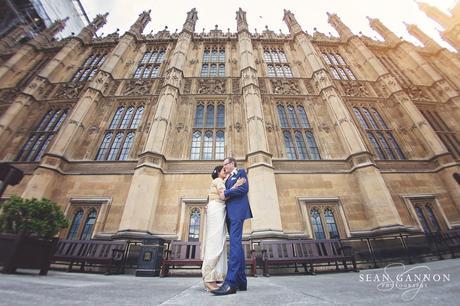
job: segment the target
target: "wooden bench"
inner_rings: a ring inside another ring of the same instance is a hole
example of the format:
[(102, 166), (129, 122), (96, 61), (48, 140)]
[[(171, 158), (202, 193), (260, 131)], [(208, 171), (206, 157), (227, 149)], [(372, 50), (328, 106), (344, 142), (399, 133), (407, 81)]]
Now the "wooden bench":
[[(201, 246), (200, 242), (171, 241), (170, 245), (165, 251), (161, 265), (160, 277), (168, 276), (170, 267), (183, 266), (197, 266), (201, 268), (203, 262), (201, 258)], [(250, 241), (243, 241), (242, 244), (244, 252), (246, 266), (250, 266), (251, 275), (256, 276), (256, 261), (255, 252)], [(230, 250), (227, 242), (227, 252)]]
[[(351, 262), (354, 271), (358, 271), (356, 265), (356, 261), (351, 247), (343, 246), (340, 240), (334, 239), (328, 240), (285, 240), (261, 241), (260, 245), (262, 253), (263, 268), (265, 276), (269, 276), (268, 270), (270, 266), (281, 265), (300, 264), (304, 266), (305, 273), (315, 274), (314, 264), (324, 263), (329, 264), (334, 263), (337, 271), (339, 268), (339, 262), (342, 262), (345, 270), (348, 271), (348, 267), (347, 262)], [(309, 270), (306, 268), (309, 264)]]
[(56, 262), (65, 262), (69, 263), (68, 270), (71, 273), (74, 263), (80, 264), (80, 271), (83, 272), (86, 264), (94, 264), (107, 266), (107, 270), (106, 274), (112, 274), (112, 267), (117, 267), (116, 272), (120, 274), (125, 256), (125, 251), (127, 247), (127, 242), (122, 240), (116, 241), (83, 240), (82, 240), (59, 240), (58, 247), (53, 259)]
[(452, 258), (456, 258), (456, 252), (460, 252), (460, 229), (453, 229), (442, 232), (441, 237), (441, 241), (447, 248), (451, 254)]
[(169, 271), (170, 267), (181, 266), (198, 266), (201, 268), (203, 262), (200, 257), (201, 253), (201, 245), (199, 241), (194, 242), (182, 241), (171, 241), (168, 248), (165, 249), (162, 261), (161, 262), (160, 277), (164, 277), (169, 275)]

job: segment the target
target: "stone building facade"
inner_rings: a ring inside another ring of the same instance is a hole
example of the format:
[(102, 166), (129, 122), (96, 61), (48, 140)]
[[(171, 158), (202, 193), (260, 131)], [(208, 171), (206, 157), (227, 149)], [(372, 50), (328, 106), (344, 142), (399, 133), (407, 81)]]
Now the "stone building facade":
[[(423, 43), (424, 47), (418, 47), (399, 38), (377, 19), (369, 19), (370, 26), (385, 39), (380, 41), (352, 33), (336, 14), (328, 14), (329, 22), (339, 33), (339, 38), (317, 32), (310, 34), (301, 29), (292, 11), (284, 11), (284, 19), (290, 34), (279, 34), (267, 29), (261, 33), (249, 32), (245, 11), (236, 12), (237, 34), (215, 28), (208, 33), (196, 33), (197, 10), (193, 9), (187, 13), (182, 30), (172, 34), (166, 29), (155, 34), (143, 35), (142, 31), (150, 19), (150, 12), (142, 12), (127, 33), (95, 38), (94, 33), (105, 24), (107, 15), (99, 15), (77, 35), (57, 42), (51, 38), (65, 26), (65, 21), (57, 22), (26, 43), (17, 43), (14, 31), (0, 40), (0, 158), (23, 170), (26, 175), (19, 185), (8, 188), (4, 196), (45, 197), (59, 203), (72, 225), (60, 234), (71, 239), (161, 237), (169, 239), (200, 240), (204, 237), (205, 208), (211, 170), (227, 156), (233, 156), (248, 173), (250, 187), (249, 196), (254, 218), (245, 223), (244, 237), (248, 239), (281, 238), (345, 238), (405, 232), (429, 232), (460, 226), (460, 188), (453, 175), (459, 172), (460, 56), (444, 49), (414, 25), (407, 25), (409, 31)], [(441, 15), (449, 26), (445, 35), (457, 50), (460, 46), (460, 8), (458, 4), (451, 15)], [(434, 8), (422, 6), (428, 12)]]

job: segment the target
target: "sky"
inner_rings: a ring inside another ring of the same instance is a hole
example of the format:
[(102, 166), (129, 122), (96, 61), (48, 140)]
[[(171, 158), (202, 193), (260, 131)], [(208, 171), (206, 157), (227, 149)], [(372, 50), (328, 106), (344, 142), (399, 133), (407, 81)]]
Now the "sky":
[[(105, 35), (115, 32), (118, 27), (120, 35), (128, 30), (131, 25), (142, 11), (151, 9), (151, 20), (144, 30), (144, 34), (155, 33), (167, 26), (171, 32), (180, 31), (185, 20), (186, 14), (194, 6), (198, 12), (198, 19), (195, 31), (199, 32), (213, 30), (217, 24), (225, 33), (229, 27), (231, 32), (236, 32), (236, 26), (235, 13), (240, 6), (247, 14), (247, 20), (251, 32), (262, 32), (266, 26), (277, 33), (288, 33), (287, 27), (283, 21), (283, 10), (288, 9), (292, 11), (302, 28), (310, 34), (314, 34), (314, 28), (327, 35), (338, 36), (337, 32), (328, 24), (326, 12), (336, 13), (355, 35), (361, 33), (372, 38), (382, 40), (380, 36), (370, 28), (366, 16), (379, 19), (392, 31), (397, 35), (417, 45), (422, 45), (408, 33), (403, 21), (410, 24), (415, 24), (442, 46), (451, 50), (455, 50), (441, 39), (438, 32), (442, 28), (417, 8), (417, 3), (413, 0), (256, 0), (228, 0), (224, 1), (214, 0), (111, 0), (80, 0), (91, 21), (96, 14), (109, 12), (108, 21), (104, 27), (98, 31), (98, 35)], [(435, 6), (447, 13), (458, 0), (424, 0), (421, 1)]]

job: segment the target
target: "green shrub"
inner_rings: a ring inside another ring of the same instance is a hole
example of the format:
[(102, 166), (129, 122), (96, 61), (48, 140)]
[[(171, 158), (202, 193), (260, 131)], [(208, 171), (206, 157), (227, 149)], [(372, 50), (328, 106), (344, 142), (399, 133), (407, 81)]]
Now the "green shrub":
[(68, 223), (58, 205), (50, 200), (44, 198), (40, 200), (34, 198), (32, 199), (23, 199), (17, 196), (13, 196), (1, 205), (0, 216), (0, 232), (11, 233), (21, 233), (27, 236), (34, 236), (46, 238), (54, 237), (61, 229), (68, 227)]

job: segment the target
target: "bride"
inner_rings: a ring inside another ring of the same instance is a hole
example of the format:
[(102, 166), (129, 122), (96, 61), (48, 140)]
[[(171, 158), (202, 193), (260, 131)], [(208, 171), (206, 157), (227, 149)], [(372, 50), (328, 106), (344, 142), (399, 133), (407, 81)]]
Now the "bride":
[[(206, 236), (204, 248), (204, 255), (202, 269), (202, 275), (205, 288), (210, 291), (219, 288), (218, 284), (224, 281), (227, 271), (226, 233), (226, 210), (224, 196), (226, 172), (223, 166), (216, 166), (212, 173), (213, 180), (209, 189), (208, 196), (206, 227)], [(237, 181), (232, 188), (235, 188), (243, 184), (246, 180), (242, 179)]]

